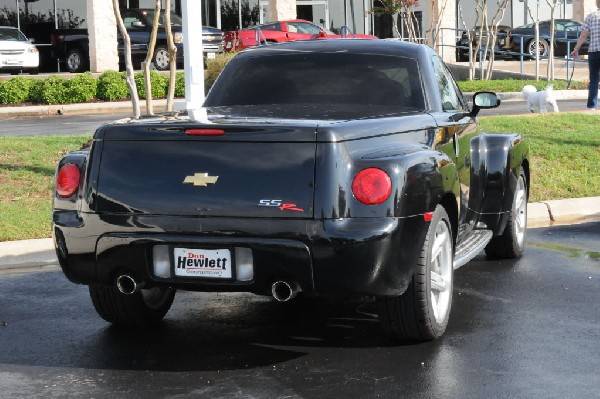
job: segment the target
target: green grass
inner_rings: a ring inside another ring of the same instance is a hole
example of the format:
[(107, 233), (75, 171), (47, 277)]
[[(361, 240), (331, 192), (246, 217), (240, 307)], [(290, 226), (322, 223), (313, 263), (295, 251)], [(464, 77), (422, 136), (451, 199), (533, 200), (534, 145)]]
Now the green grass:
[(51, 209), (51, 195), (54, 182), (55, 167), (65, 153), (80, 148), (82, 144), (89, 140), (90, 136), (48, 136), (19, 138), (2, 136), (0, 142), (0, 241), (40, 238), (50, 237)]
[[(567, 113), (539, 115), (488, 117), (480, 117), (482, 128), (489, 132), (518, 132), (523, 134), (529, 142), (532, 180), (531, 201), (596, 196), (600, 195), (600, 179), (597, 174), (600, 169), (600, 115)], [(81, 147), (90, 137), (78, 136), (5, 137), (0, 137), (0, 241), (50, 237), (51, 199), (55, 168), (63, 154)]]
[[(544, 89), (549, 83), (548, 81), (540, 80), (539, 81), (533, 80), (505, 79), (500, 80), (492, 80), (484, 81), (480, 80), (464, 81), (457, 81), (461, 91), (466, 92), (489, 91), (500, 93), (503, 92), (521, 92), (524, 85), (533, 85), (539, 90)], [(587, 90), (588, 83), (583, 81), (572, 81), (569, 90)], [(568, 82), (567, 80), (556, 80), (552, 82), (554, 90), (565, 90)]]
[(600, 180), (599, 176), (600, 166), (600, 115), (579, 113), (567, 113), (517, 117), (513, 116), (483, 117), (479, 119), (484, 130), (490, 132), (517, 132), (523, 134), (529, 142), (531, 169), (531, 188), (530, 201), (535, 202), (543, 200), (587, 197), (600, 195)]

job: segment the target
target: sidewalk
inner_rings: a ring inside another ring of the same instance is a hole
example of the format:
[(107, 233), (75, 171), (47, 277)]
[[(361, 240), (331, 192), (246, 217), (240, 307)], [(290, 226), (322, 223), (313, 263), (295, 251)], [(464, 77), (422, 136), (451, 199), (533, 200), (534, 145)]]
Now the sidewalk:
[[(573, 224), (600, 220), (600, 197), (590, 197), (577, 199), (555, 200), (528, 204), (528, 224), (530, 228), (546, 226), (553, 224)], [(0, 271), (12, 269), (37, 269), (58, 264), (52, 239), (47, 238), (19, 241), (0, 242)]]

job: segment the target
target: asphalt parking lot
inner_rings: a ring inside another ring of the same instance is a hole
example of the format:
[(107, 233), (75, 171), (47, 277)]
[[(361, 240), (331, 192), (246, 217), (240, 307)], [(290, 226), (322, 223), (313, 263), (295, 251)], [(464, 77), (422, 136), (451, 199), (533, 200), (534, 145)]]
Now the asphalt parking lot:
[(338, 298), (316, 299), (282, 306), (270, 299), (247, 294), (179, 293), (164, 323), (156, 330), (123, 330), (111, 327), (95, 315), (85, 287), (70, 284), (55, 267), (41, 272), (4, 271), (0, 276), (0, 387), (3, 398), (115, 397), (306, 398), (372, 397), (393, 398), (572, 398), (597, 397), (597, 371), (600, 366), (600, 315), (597, 304), (600, 287), (600, 221), (581, 224), (529, 229), (525, 257), (516, 261), (488, 261), (482, 255), (457, 271), (453, 312), (446, 336), (431, 343), (392, 342), (381, 335), (372, 304), (367, 298)]

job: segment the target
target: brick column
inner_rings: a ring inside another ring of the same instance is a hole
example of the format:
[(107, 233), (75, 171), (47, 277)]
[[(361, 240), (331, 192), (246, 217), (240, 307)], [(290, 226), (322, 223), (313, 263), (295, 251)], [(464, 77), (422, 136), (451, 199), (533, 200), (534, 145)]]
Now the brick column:
[(91, 72), (102, 72), (108, 70), (118, 70), (117, 35), (117, 28), (111, 0), (87, 0), (87, 17), (89, 40), (89, 45), (90, 67)]
[(290, 19), (297, 19), (296, 4), (296, 0), (269, 0), (269, 13), (271, 21), (276, 21)]
[(432, 1), (422, 2), (423, 6), (423, 31), (429, 33), (425, 43), (432, 45), (432, 38), (433, 21), (440, 17), (442, 21), (441, 28), (438, 35), (437, 45), (435, 49), (444, 60), (454, 62), (456, 59), (455, 53), (456, 37), (456, 30), (457, 25), (456, 12), (457, 7), (456, 0), (430, 0)]
[(573, 20), (580, 21), (578, 22), (583, 22), (584, 18), (590, 13), (598, 9), (596, 4), (596, 0), (574, 0), (573, 3)]

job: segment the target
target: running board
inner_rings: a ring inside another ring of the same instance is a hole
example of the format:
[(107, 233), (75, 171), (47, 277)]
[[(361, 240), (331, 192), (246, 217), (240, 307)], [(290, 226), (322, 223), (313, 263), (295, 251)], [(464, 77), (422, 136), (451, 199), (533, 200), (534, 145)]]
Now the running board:
[(467, 263), (477, 255), (482, 250), (483, 250), (491, 239), (493, 234), (491, 230), (474, 230), (457, 246), (453, 266), (455, 270)]

